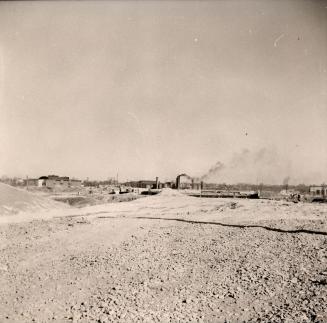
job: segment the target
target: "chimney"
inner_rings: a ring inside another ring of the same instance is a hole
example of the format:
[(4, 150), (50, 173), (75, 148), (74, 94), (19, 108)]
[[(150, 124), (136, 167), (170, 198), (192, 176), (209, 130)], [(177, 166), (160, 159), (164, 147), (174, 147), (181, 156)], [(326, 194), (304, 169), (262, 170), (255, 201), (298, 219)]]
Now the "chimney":
[(176, 178), (176, 189), (179, 189), (180, 187), (180, 176), (179, 174)]
[(159, 184), (158, 179), (158, 177), (156, 177), (156, 188), (157, 190), (159, 185), (157, 184)]

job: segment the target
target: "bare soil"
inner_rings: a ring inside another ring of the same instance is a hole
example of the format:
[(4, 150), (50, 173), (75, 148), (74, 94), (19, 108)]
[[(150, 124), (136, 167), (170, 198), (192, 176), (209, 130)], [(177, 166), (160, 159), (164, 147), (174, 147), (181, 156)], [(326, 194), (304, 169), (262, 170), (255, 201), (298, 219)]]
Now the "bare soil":
[(217, 322), (327, 322), (327, 263), (326, 206), (263, 201), (200, 199), (169, 193), (128, 202), (73, 210), (71, 214), (59, 214), (55, 217), (17, 223), (8, 221), (0, 226), (0, 322)]

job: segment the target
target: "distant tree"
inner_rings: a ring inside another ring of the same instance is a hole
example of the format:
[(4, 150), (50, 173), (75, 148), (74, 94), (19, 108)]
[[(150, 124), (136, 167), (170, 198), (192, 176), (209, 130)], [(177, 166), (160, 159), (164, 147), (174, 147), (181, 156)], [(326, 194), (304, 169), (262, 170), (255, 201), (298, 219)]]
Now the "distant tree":
[(300, 192), (300, 193), (304, 194), (309, 192), (309, 186), (304, 184), (297, 184), (299, 185), (295, 186), (295, 190)]

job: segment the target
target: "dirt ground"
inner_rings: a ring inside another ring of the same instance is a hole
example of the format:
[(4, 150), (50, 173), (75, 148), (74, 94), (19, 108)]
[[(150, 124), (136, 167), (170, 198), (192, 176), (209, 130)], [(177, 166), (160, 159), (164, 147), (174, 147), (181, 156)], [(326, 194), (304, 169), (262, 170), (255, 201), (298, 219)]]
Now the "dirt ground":
[(167, 190), (161, 194), (128, 202), (57, 211), (47, 214), (38, 213), (32, 216), (2, 217), (0, 228), (0, 322), (327, 322), (327, 206), (276, 201), (196, 198), (186, 196)]

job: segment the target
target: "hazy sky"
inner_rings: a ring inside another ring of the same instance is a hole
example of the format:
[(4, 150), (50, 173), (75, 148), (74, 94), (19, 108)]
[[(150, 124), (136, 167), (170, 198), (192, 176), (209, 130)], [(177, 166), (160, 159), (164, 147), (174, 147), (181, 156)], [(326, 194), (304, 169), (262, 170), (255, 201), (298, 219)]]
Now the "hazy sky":
[(238, 182), (242, 181), (280, 183), (289, 175), (292, 182), (320, 183), (327, 180), (327, 1), (260, 1), (158, 1), (42, 2), (0, 2), (0, 174), (34, 177), (52, 173), (82, 178), (105, 178), (119, 174), (120, 179), (151, 179), (157, 176), (162, 180), (175, 178), (181, 171), (193, 176), (200, 176), (219, 160), (226, 168), (213, 176), (212, 181)]

